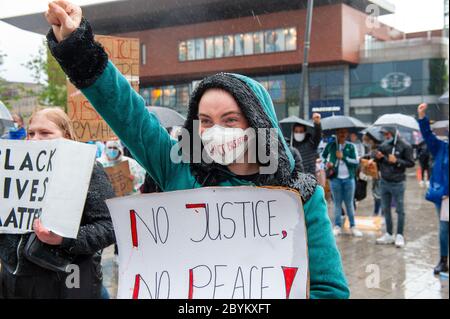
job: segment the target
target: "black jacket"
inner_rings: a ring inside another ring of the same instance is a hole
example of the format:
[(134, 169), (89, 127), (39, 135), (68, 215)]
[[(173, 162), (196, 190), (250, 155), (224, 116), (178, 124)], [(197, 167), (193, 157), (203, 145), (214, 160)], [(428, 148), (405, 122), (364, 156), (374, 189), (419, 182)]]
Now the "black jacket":
[(415, 163), (414, 164), (413, 151), (411, 145), (406, 142), (402, 139), (398, 138), (395, 148), (394, 154), (397, 158), (397, 162), (395, 164), (389, 163), (388, 158), (389, 154), (391, 154), (394, 147), (394, 142), (385, 142), (378, 147), (378, 150), (382, 152), (385, 156), (380, 159), (376, 159), (377, 164), (378, 163), (381, 176), (382, 179), (389, 182), (400, 182), (405, 181), (406, 177), (405, 170), (406, 172), (406, 168), (414, 167)]
[(292, 142), (292, 146), (298, 150), (301, 156), (304, 169), (304, 173), (307, 173), (315, 175), (316, 164), (316, 160), (318, 157), (318, 147), (321, 140), (322, 130), (320, 124), (314, 124), (314, 131), (312, 134), (307, 131), (305, 138), (302, 142), (298, 142), (294, 139)]
[[(101, 269), (101, 250), (109, 246), (115, 242), (115, 237), (111, 218), (105, 200), (115, 196), (111, 185), (105, 173), (99, 164), (95, 164), (92, 174), (78, 234), (77, 239), (64, 238), (60, 248), (75, 256), (74, 263), (80, 266), (81, 277), (85, 275), (91, 278), (91, 285), (101, 289), (102, 274)], [(2, 234), (0, 237), (0, 259), (2, 267), (10, 274), (14, 274), (18, 277), (23, 276), (47, 276), (51, 275), (52, 271), (42, 268), (27, 260), (24, 255), (24, 248), (30, 234), (19, 235), (9, 234)], [(89, 298), (94, 297), (90, 294), (83, 297)], [(63, 274), (57, 274), (61, 279)], [(83, 278), (81, 278), (81, 286), (83, 282)]]

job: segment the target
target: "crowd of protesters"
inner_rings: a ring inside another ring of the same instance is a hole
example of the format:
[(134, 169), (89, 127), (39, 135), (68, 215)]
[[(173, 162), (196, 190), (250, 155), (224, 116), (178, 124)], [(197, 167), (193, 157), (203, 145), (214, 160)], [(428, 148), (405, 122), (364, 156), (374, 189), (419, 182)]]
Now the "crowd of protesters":
[[(398, 247), (404, 247), (406, 170), (415, 166), (412, 146), (403, 140), (396, 128), (382, 127), (383, 141), (367, 132), (361, 139), (358, 133), (346, 128), (337, 129), (332, 138), (324, 138), (319, 114), (313, 114), (310, 128), (303, 124), (293, 125), (290, 146), (283, 138), (269, 94), (257, 81), (241, 75), (220, 73), (203, 79), (191, 96), (185, 128), (191, 134), (199, 134), (203, 141), (218, 139), (232, 130), (235, 137), (239, 138), (247, 128), (277, 129), (280, 133), (277, 146), (279, 159), (277, 169), (272, 174), (260, 174), (260, 163), (240, 162), (236, 160), (250, 157), (249, 149), (243, 149), (241, 154), (224, 154), (223, 158), (215, 157), (213, 163), (179, 164), (171, 162), (168, 154), (176, 141), (152, 114), (148, 112), (142, 100), (108, 59), (102, 47), (95, 41), (88, 21), (82, 17), (81, 8), (64, 1), (49, 4), (46, 17), (52, 29), (47, 36), (50, 53), (54, 55), (71, 81), (83, 92), (120, 139), (98, 144), (97, 163), (93, 171), (78, 238), (74, 240), (63, 238), (47, 230), (37, 221), (34, 227), (36, 238), (70, 256), (83, 270), (82, 280), (90, 280), (89, 289), (80, 290), (76, 296), (64, 288), (64, 276), (27, 261), (23, 254), (24, 245), (31, 235), (0, 235), (0, 295), (6, 298), (100, 298), (105, 295), (101, 277), (101, 250), (115, 243), (111, 219), (104, 200), (115, 196), (104, 169), (128, 160), (133, 184), (133, 194), (196, 188), (208, 186), (282, 186), (297, 189), (302, 197), (305, 213), (310, 271), (310, 297), (315, 298), (348, 298), (349, 291), (334, 236), (343, 234), (343, 216), (348, 217), (350, 234), (356, 237), (364, 236), (354, 219), (357, 214), (355, 202), (359, 178), (371, 179), (374, 216), (382, 215), (385, 220), (385, 234), (376, 240), (377, 244), (394, 244)], [(448, 198), (448, 142), (441, 141), (431, 132), (425, 112), (427, 106), (421, 105), (418, 110), (419, 123), (424, 142), (420, 147), (418, 155), (423, 176), (427, 173), (430, 188), (426, 198), (435, 203), (438, 213), (443, 199)], [(35, 113), (29, 121), (27, 133), (22, 116), (14, 114), (14, 127), (2, 138), (37, 140), (64, 138), (76, 140), (70, 121), (62, 110), (45, 109)], [(434, 271), (438, 273), (448, 271), (448, 222), (440, 221), (440, 260)], [(329, 186), (335, 222), (330, 223), (324, 189)], [(397, 213), (397, 228), (394, 234), (391, 209), (394, 205)], [(194, 131), (192, 120), (200, 120), (199, 132)], [(259, 146), (270, 150), (269, 142), (258, 140)], [(127, 148), (136, 159), (126, 156)]]

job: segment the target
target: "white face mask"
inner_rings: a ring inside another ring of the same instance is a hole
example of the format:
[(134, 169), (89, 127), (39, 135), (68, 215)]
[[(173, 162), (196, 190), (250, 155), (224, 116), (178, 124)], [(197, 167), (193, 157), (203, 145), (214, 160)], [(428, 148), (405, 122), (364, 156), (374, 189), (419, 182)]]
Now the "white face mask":
[(294, 139), (298, 142), (302, 142), (305, 138), (306, 134), (304, 133), (294, 133)]
[(214, 126), (205, 130), (201, 137), (202, 142), (209, 157), (215, 162), (222, 165), (228, 165), (242, 158), (248, 148), (248, 136), (246, 130), (239, 128), (226, 128), (215, 124)]

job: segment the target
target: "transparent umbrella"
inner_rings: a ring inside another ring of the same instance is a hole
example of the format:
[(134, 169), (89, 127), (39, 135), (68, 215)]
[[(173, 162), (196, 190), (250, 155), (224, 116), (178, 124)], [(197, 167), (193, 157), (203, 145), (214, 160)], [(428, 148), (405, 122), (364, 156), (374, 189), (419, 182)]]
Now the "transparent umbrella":
[(176, 126), (183, 126), (186, 118), (179, 113), (167, 107), (162, 107), (150, 106), (146, 108), (151, 112), (154, 113), (159, 120), (162, 126), (166, 128), (168, 128)]
[(4, 134), (5, 134), (8, 129), (14, 125), (13, 123), (13, 119), (10, 113), (4, 104), (0, 101), (0, 137)]

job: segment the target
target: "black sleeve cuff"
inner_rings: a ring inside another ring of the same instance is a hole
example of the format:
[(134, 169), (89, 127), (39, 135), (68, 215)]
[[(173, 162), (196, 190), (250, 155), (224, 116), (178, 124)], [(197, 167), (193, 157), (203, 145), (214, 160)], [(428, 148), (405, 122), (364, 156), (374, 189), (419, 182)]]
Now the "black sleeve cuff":
[(72, 253), (72, 250), (74, 246), (74, 244), (76, 240), (75, 239), (67, 238), (63, 237), (63, 240), (60, 246), (61, 248), (62, 249), (68, 253)]
[(95, 41), (91, 26), (85, 18), (82, 18), (81, 24), (77, 30), (72, 33), (69, 37), (58, 43), (58, 42), (51, 28), (47, 35), (47, 39), (49, 50), (61, 66), (71, 82), (79, 89), (85, 88), (91, 86), (100, 76), (106, 67), (108, 61), (108, 57), (101, 44)]

